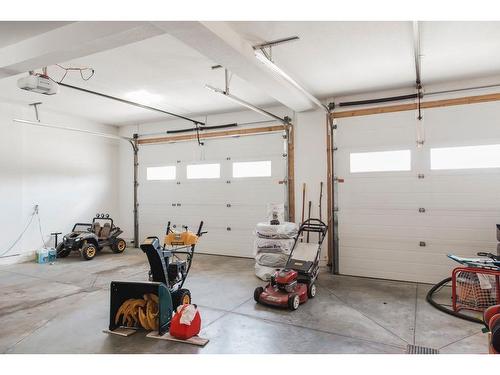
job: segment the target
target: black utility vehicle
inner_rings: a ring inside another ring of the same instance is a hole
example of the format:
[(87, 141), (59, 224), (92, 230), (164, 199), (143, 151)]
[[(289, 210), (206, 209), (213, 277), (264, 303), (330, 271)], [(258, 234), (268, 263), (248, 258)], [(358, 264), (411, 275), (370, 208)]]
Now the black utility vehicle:
[(57, 245), (57, 257), (62, 258), (66, 257), (73, 251), (79, 251), (84, 260), (90, 260), (94, 258), (98, 251), (102, 250), (102, 247), (109, 246), (114, 253), (122, 253), (126, 247), (126, 241), (118, 236), (123, 232), (120, 228), (115, 226), (112, 218), (107, 214), (97, 214), (91, 223), (76, 223), (73, 228), (71, 233), (64, 236), (62, 242)]

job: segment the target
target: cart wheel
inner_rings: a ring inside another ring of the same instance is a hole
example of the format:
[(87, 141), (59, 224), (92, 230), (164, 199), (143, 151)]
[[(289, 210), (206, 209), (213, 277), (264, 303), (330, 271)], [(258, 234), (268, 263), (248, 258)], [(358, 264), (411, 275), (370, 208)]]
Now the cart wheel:
[(300, 304), (300, 300), (298, 295), (296, 294), (291, 294), (288, 299), (288, 306), (290, 310), (297, 310)]
[(126, 241), (120, 238), (117, 238), (115, 242), (112, 244), (111, 248), (114, 253), (121, 253), (125, 250), (126, 246)]
[(263, 287), (257, 287), (254, 291), (254, 298), (255, 302), (259, 303), (260, 301), (260, 295), (263, 293), (264, 289)]
[(316, 287), (315, 283), (313, 283), (308, 286), (308, 297), (310, 298), (314, 298), (316, 294)]
[(83, 246), (81, 250), (82, 257), (86, 260), (90, 260), (94, 258), (97, 252), (97, 248), (94, 244), (88, 243)]
[(493, 323), (493, 327), (489, 327), (491, 328), (491, 344), (495, 351), (500, 352), (500, 318)]
[(175, 312), (177, 308), (177, 307), (184, 304), (191, 304), (191, 294), (189, 290), (187, 289), (181, 289), (171, 294), (172, 298), (173, 308)]
[(65, 249), (63, 243), (59, 243), (57, 246), (56, 251), (56, 257), (59, 258), (64, 258), (68, 256), (70, 254), (71, 250), (69, 249)]

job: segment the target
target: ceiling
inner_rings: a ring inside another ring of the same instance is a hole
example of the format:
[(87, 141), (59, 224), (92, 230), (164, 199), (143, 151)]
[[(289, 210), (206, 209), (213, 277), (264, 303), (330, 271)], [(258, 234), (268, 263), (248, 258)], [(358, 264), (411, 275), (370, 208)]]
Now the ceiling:
[(19, 21), (0, 21), (0, 47), (4, 47), (34, 36), (57, 28), (69, 23), (70, 22), (46, 21), (27, 22)]
[[(275, 39), (297, 35), (301, 39), (272, 48), (274, 61), (318, 98), (322, 98), (389, 89), (411, 87), (415, 80), (412, 22), (261, 22), (227, 22), (231, 29), (252, 45)], [(204, 88), (205, 84), (224, 87), (224, 73), (222, 69), (211, 69), (219, 62), (213, 61), (169, 34), (164, 34), (69, 61), (58, 62), (66, 66), (92, 66), (95, 70), (95, 76), (87, 82), (82, 81), (78, 73), (69, 73), (63, 82), (124, 98), (134, 91), (144, 90), (155, 96), (147, 104), (172, 112), (193, 116), (239, 110), (240, 106)], [(424, 85), (463, 79), (498, 75), (500, 71), (500, 22), (447, 22), (421, 22), (422, 78)], [(45, 108), (115, 125), (133, 124), (161, 119), (163, 115), (61, 87), (57, 96), (43, 96), (19, 90), (15, 83), (21, 75), (0, 79), (0, 98), (26, 103), (42, 100)], [(0, 22), (0, 48), (59, 27), (58, 22)], [(230, 86), (232, 93), (256, 105), (265, 106), (278, 104), (272, 96), (253, 84), (233, 75)], [(56, 80), (64, 74), (58, 67), (49, 67), (49, 73)]]

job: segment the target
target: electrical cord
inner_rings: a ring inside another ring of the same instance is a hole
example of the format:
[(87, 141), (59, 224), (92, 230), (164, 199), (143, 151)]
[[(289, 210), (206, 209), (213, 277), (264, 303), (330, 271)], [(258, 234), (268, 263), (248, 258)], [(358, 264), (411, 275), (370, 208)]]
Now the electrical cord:
[(38, 220), (38, 225), (42, 242), (42, 243), (44, 247), (46, 243), (43, 238), (41, 222), (40, 217), (38, 211), (38, 206), (36, 206), (33, 212), (28, 219), (28, 221), (23, 230), (20, 234), (12, 244), (12, 245), (0, 254), (0, 258), (3, 257), (11, 251), (17, 244), (22, 238), (30, 226), (34, 219), (36, 215)]
[(27, 230), (31, 224), (36, 214), (36, 211), (34, 211), (31, 215), (25, 227), (21, 233), (11, 246), (6, 250), (0, 254), (0, 257), (2, 257), (12, 250), (21, 239), (24, 235)]
[(448, 283), (453, 279), (448, 277), (435, 285), (430, 289), (426, 296), (427, 302), (437, 309), (445, 313), (465, 320), (476, 323), (480, 324), (484, 324), (483, 320), (464, 314), (455, 311), (451, 309), (448, 309), (442, 305), (433, 300), (433, 295), (444, 287)]
[[(65, 71), (62, 77), (57, 83), (62, 83), (65, 78), (70, 71), (78, 71), (83, 81), (87, 81), (91, 79), (94, 75), (96, 71), (92, 68), (86, 67), (83, 68), (79, 67), (65, 67), (59, 64), (56, 64), (56, 66)], [(91, 73), (86, 78), (83, 73), (85, 71), (90, 71)]]

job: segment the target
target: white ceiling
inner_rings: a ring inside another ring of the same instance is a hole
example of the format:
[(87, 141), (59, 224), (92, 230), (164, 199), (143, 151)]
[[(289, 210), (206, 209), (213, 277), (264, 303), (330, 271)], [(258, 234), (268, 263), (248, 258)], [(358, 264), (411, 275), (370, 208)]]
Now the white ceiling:
[[(295, 35), (300, 37), (299, 41), (284, 44), (273, 49), (273, 61), (319, 98), (412, 86), (415, 79), (411, 22), (267, 22), (229, 22), (230, 27), (252, 44)], [(132, 91), (144, 90), (159, 96), (158, 100), (147, 104), (169, 111), (194, 116), (242, 109), (238, 105), (205, 89), (206, 83), (223, 88), (223, 70), (211, 70), (212, 65), (218, 64), (171, 36), (165, 34), (60, 64), (76, 66), (92, 66), (97, 73), (89, 82), (83, 82), (77, 73), (70, 73), (64, 82), (124, 98)], [(424, 85), (433, 83), (496, 75), (500, 73), (500, 22), (421, 22), (422, 76)], [(0, 79), (0, 98), (27, 103), (42, 100), (44, 107), (101, 122), (122, 125), (161, 119), (163, 115), (85, 94), (61, 87), (61, 92), (53, 96), (43, 96), (19, 90), (16, 85), (18, 76)], [(55, 22), (0, 22), (0, 48), (59, 26)], [(259, 106), (278, 104), (274, 98), (234, 75), (230, 86), (233, 94)], [(49, 73), (57, 80), (63, 73), (56, 68), (50, 68)]]
[(4, 47), (37, 35), (57, 28), (69, 23), (70, 22), (46, 21), (31, 22), (15, 21), (0, 21), (0, 47)]

